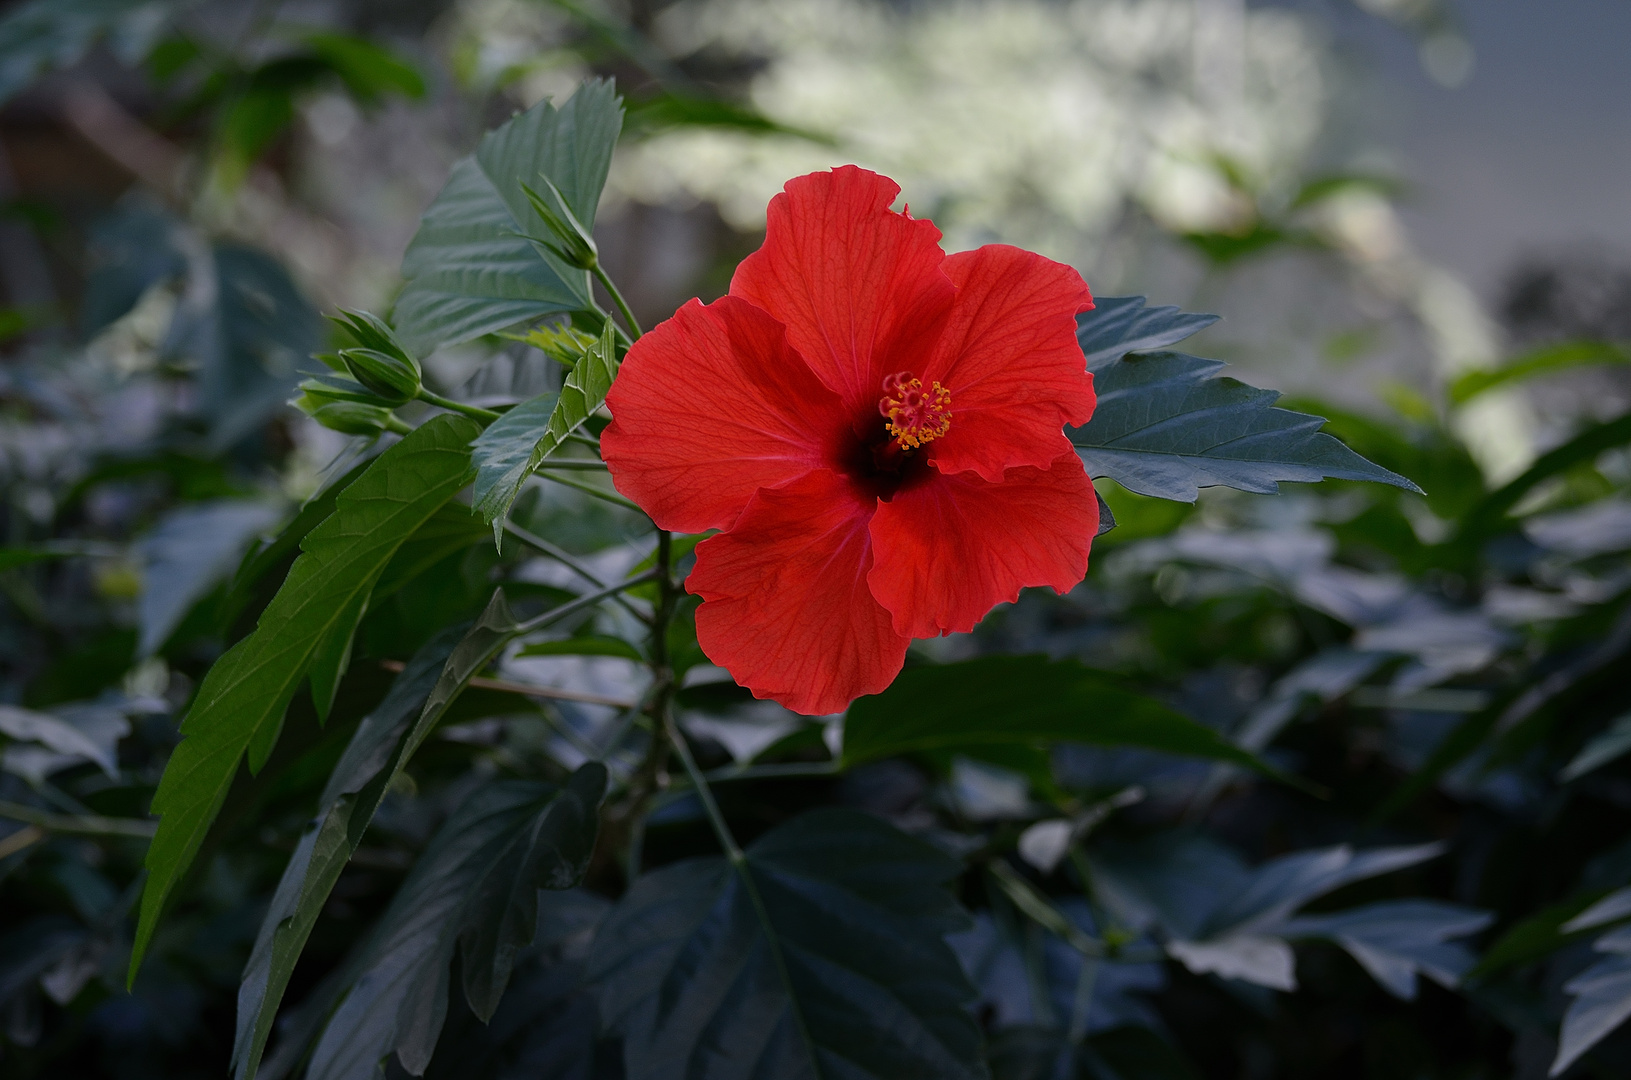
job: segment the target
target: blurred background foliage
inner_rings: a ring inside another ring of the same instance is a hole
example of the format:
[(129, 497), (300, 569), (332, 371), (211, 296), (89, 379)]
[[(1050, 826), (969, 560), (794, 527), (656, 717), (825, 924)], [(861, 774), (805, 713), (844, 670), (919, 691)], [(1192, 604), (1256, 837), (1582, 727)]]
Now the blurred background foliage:
[[(1429, 0), (1274, 6), (1226, 0), (628, 0), (33, 1), (0, 11), (0, 1034), (5, 1076), (216, 1077), (226, 1069), (239, 975), (274, 882), (354, 721), (383, 692), (390, 670), (441, 625), (479, 612), (495, 582), (540, 595), (565, 584), (554, 567), (454, 522), (363, 624), (355, 667), (326, 730), (299, 709), (269, 770), (237, 787), (132, 993), (122, 987), (150, 797), (197, 679), (251, 623), (294, 553), (277, 530), (370, 451), (283, 406), (308, 355), (331, 344), (320, 310), (390, 307), (402, 250), (453, 162), (493, 123), (594, 73), (615, 75), (631, 109), (598, 228), (604, 259), (647, 326), (691, 296), (721, 293), (786, 177), (851, 160), (893, 175), (954, 248), (1013, 241), (1079, 266), (1095, 289), (1224, 313), (1204, 346), (1332, 421), (1327, 429), (1427, 493), (1336, 482), (1259, 497), (1211, 488), (1191, 507), (1100, 485), (1119, 527), (1099, 540), (1089, 580), (1065, 598), (1028, 594), (970, 635), (919, 643), (919, 663), (1034, 652), (1112, 672), (1308, 782), (1302, 789), (1155, 752), (1065, 746), (916, 754), (825, 776), (742, 781), (725, 790), (733, 818), (766, 828), (813, 804), (857, 805), (958, 850), (1010, 853), (959, 883), (977, 926), (958, 939), (999, 1077), (1543, 1077), (1559, 1059), (1559, 1023), (1575, 1002), (1562, 1052), (1580, 1077), (1631, 1072), (1631, 1036), (1608, 1034), (1631, 1009), (1631, 947), (1615, 938), (1630, 884), (1631, 424), (1631, 273), (1600, 257), (1528, 263), (1492, 303), (1416, 250), (1398, 209), (1409, 188), (1365, 118), (1373, 76), (1332, 37), (1332, 18), (1377, 18), (1409, 38), (1433, 80), (1464, 82), (1474, 59), (1454, 8)], [(479, 778), (581, 760), (571, 735), (605, 721), (596, 702), (638, 696), (637, 668), (608, 647), (605, 657), (511, 656), (494, 675), (552, 687), (564, 698), (520, 698), (497, 683), (471, 691), (390, 796), (320, 921), (289, 998), (312, 992), (384, 907), (441, 820)], [(544, 1075), (538, 1034), (579, 1006), (549, 966), (571, 943), (541, 934), (492, 1029), (455, 1014), (432, 1075)], [(822, 727), (698, 684), (684, 721), (720, 766), (806, 762), (822, 752)], [(495, 337), (426, 358), (428, 382), (460, 401), (510, 402), (558, 383), (558, 368), (524, 344)], [(514, 518), (611, 574), (639, 559), (631, 518), (559, 487), (532, 488)], [(649, 830), (651, 864), (711, 849), (694, 807), (679, 799)], [(1078, 930), (1117, 942), (1112, 956), (1083, 959)], [(617, 1075), (603, 1052), (569, 1076)]]

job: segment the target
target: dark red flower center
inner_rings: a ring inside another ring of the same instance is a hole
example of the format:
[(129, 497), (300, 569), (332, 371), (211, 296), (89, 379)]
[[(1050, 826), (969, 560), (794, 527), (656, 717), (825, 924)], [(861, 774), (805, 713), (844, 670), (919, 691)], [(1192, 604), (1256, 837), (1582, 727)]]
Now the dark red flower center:
[(950, 394), (938, 381), (925, 390), (921, 380), (909, 372), (901, 372), (884, 378), (876, 413), (866, 413), (858, 418), (840, 452), (841, 470), (864, 483), (874, 496), (889, 502), (901, 489), (929, 476), (928, 466), (919, 451), (927, 444), (946, 434), (951, 425)]

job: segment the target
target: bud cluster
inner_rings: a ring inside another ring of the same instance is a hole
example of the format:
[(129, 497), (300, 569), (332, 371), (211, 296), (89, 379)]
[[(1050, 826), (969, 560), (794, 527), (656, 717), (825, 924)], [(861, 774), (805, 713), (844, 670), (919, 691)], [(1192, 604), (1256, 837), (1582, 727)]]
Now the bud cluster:
[(392, 410), (421, 396), (422, 372), (418, 361), (406, 351), (387, 324), (367, 312), (342, 311), (341, 316), (330, 320), (356, 344), (334, 352), (313, 354), (332, 371), (303, 380), (299, 385), (300, 394), (290, 403), (324, 426), (350, 435), (376, 435), (397, 425)]

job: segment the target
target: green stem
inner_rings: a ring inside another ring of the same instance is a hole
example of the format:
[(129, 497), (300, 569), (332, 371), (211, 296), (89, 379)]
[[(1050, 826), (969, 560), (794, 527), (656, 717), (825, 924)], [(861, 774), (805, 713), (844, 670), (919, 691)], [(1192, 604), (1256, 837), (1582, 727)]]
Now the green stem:
[(584, 608), (655, 579), (656, 575), (654, 571), (636, 576), (579, 597), (518, 624), (514, 632), (515, 636), (539, 629)]
[[(540, 553), (559, 562), (596, 587), (605, 587), (607, 583), (567, 551), (506, 519), (504, 525), (505, 530)], [(641, 622), (650, 625), (652, 617), (633, 607), (624, 596), (619, 595), (613, 599), (630, 614)]]
[(987, 867), (988, 871), (1015, 907), (1039, 925), (1063, 939), (1085, 957), (1102, 958), (1105, 954), (1104, 943), (1087, 934), (1074, 924), (1029, 882), (1016, 872), (1002, 858), (991, 860)]
[(458, 402), (435, 393), (422, 386), (418, 394), (418, 399), (447, 410), (458, 412), (475, 419), (489, 423), (499, 418), (499, 413), (481, 407)]
[(622, 295), (606, 272), (597, 262), (592, 269), (596, 278), (606, 290), (624, 319), (631, 335), (631, 342), (641, 337), (643, 332)]
[(688, 774), (726, 856), (738, 878), (760, 924), (770, 955), (789, 998), (789, 1004), (799, 1033), (807, 1045), (813, 1045), (806, 1022), (793, 991), (794, 986), (778, 935), (743, 851), (735, 839), (713, 795), (707, 779), (698, 766), (669, 709), (664, 715), (664, 726), (668, 739)]
[[(707, 779), (698, 766), (683, 735), (674, 721), (671, 712), (664, 719), (665, 731), (670, 742), (685, 768), (720, 843), (730, 861), (740, 868), (745, 861), (745, 855), (735, 839), (714, 797)], [(745, 883), (752, 887), (751, 881), (744, 875)]]
[(635, 512), (643, 514), (643, 510), (636, 504), (620, 495), (597, 488), (591, 485), (572, 480), (560, 475), (537, 473), (542, 477), (552, 482), (578, 490), (588, 495)]
[(405, 435), (411, 432), (413, 428), (398, 417), (393, 413), (389, 413), (386, 417), (385, 422), (386, 429), (397, 434)]

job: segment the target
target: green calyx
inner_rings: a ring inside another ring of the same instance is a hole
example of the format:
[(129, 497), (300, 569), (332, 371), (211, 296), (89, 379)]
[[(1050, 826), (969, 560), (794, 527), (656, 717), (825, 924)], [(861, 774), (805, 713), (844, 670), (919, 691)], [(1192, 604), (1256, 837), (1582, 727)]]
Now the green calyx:
[(334, 400), (324, 402), (303, 394), (292, 403), (324, 427), (349, 435), (376, 436), (387, 430), (396, 430), (400, 425), (388, 408), (354, 401)]
[(349, 374), (362, 386), (385, 401), (395, 404), (403, 404), (418, 397), (422, 384), (420, 368), (409, 357), (392, 355), (374, 348), (351, 348), (340, 350), (339, 356)]
[(549, 199), (525, 183), (520, 184), (534, 211), (553, 235), (553, 240), (539, 237), (528, 237), (543, 246), (564, 262), (579, 269), (592, 271), (598, 267), (598, 249), (590, 231), (575, 216), (560, 192), (548, 177), (540, 174), (539, 178), (548, 190)]

